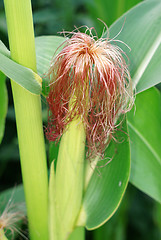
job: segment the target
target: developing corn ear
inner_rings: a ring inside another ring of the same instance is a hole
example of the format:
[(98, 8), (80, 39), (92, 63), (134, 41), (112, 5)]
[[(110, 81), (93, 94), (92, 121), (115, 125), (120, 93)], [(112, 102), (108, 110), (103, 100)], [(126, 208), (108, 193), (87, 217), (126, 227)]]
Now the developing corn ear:
[[(48, 73), (50, 80), (50, 91), (47, 100), (49, 107), (49, 115), (48, 126), (46, 135), (50, 141), (61, 140), (59, 150), (56, 172), (56, 177), (55, 184), (56, 190), (55, 194), (56, 212), (58, 224), (58, 239), (64, 240), (68, 237), (73, 228), (78, 216), (81, 207), (84, 179), (84, 160), (86, 156), (89, 160), (98, 157), (103, 158), (104, 151), (112, 137), (116, 127), (116, 123), (120, 114), (125, 114), (131, 107), (133, 101), (130, 75), (125, 61), (123, 57), (123, 51), (117, 46), (110, 43), (109, 39), (99, 39), (92, 35), (90, 30), (90, 35), (78, 31), (72, 33), (71, 38), (65, 41), (63, 49), (54, 58)], [(85, 145), (87, 150), (85, 153)]]
[[(107, 136), (111, 139), (116, 126), (116, 121), (120, 113), (125, 113), (131, 108), (132, 98), (131, 78), (125, 61), (122, 55), (123, 52), (118, 46), (110, 44), (110, 40), (105, 38), (97, 39), (93, 36), (78, 32), (73, 32), (72, 37), (65, 42), (63, 50), (55, 57), (48, 73), (51, 79), (50, 88), (50, 92), (47, 98), (50, 114), (47, 134), (47, 138), (51, 141), (59, 140), (62, 135), (67, 128), (68, 124), (74, 119), (80, 118), (83, 124), (85, 131), (88, 150), (86, 155), (89, 157), (98, 155), (102, 156), (107, 144)], [(70, 99), (75, 96), (72, 106), (69, 108)]]

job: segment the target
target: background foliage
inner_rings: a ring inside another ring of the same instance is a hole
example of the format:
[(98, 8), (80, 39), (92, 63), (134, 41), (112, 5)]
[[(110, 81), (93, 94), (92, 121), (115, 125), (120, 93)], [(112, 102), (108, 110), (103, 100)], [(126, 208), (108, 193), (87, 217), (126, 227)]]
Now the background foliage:
[[(99, 37), (103, 31), (104, 25), (96, 19), (99, 18), (109, 26), (126, 11), (139, 2), (139, 0), (128, 1), (118, 0), (111, 1), (105, 0), (81, 0), (77, 1), (71, 0), (65, 0), (63, 3), (58, 0), (32, 0), (35, 31), (35, 36), (46, 35), (58, 35), (58, 32), (65, 30), (72, 31), (75, 26), (87, 25), (89, 27), (95, 27)], [(146, 240), (150, 239), (157, 240), (161, 238), (161, 227), (159, 221), (158, 212), (161, 212), (160, 205), (153, 200), (152, 199), (129, 184), (124, 198), (119, 209), (109, 222), (99, 229), (91, 232), (87, 232), (87, 239), (111, 239), (116, 240), (131, 239)], [(11, 92), (9, 81), (7, 79), (8, 101), (8, 107), (5, 132), (4, 138), (0, 147), (0, 191), (4, 190), (22, 183), (21, 175), (18, 148), (14, 111)], [(3, 4), (1, 0), (0, 5), (0, 38), (8, 48), (7, 26), (6, 25)], [(43, 110), (43, 114), (44, 126), (46, 123), (47, 112), (45, 99), (42, 96)], [(1, 205), (0, 209), (2, 212), (3, 206), (3, 196), (1, 193), (0, 197)], [(0, 96), (5, 98), (7, 97), (5, 91)], [(131, 181), (133, 181), (134, 176), (131, 174)], [(10, 193), (7, 197), (10, 198)], [(146, 96), (148, 100), (150, 98)]]

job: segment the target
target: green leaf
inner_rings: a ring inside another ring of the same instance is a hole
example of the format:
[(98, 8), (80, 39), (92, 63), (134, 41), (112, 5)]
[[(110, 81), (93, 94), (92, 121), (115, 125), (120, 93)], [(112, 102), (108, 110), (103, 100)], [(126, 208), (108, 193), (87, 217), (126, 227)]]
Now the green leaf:
[(6, 56), (10, 58), (10, 52), (3, 43), (4, 42), (0, 41), (0, 53), (1, 53)]
[(57, 12), (55, 11), (54, 13), (54, 9), (47, 7), (49, 8), (45, 8), (43, 9), (41, 8), (35, 11), (34, 10), (33, 16), (34, 24), (50, 24), (51, 20), (52, 22), (57, 20), (56, 16)]
[[(125, 12), (132, 7), (141, 1), (139, 0), (130, 0), (132, 1), (126, 0), (115, 0), (111, 1), (103, 0), (91, 0), (89, 1), (85, 1), (85, 3), (89, 12), (91, 17), (93, 18), (96, 27), (97, 33), (99, 30), (99, 33), (102, 33), (102, 28), (103, 30), (104, 25), (98, 21), (98, 18), (105, 22), (108, 26), (109, 26)], [(101, 29), (101, 32), (100, 31)]]
[(3, 34), (7, 35), (7, 26), (5, 14), (3, 10), (2, 4), (4, 3), (2, 3), (0, 7), (1, 7), (0, 16), (0, 30)]
[(8, 98), (6, 85), (5, 80), (6, 77), (5, 76), (1, 71), (0, 74), (0, 107), (1, 105), (0, 110), (0, 144), (3, 138), (5, 126), (5, 121), (7, 112), (8, 104)]
[(41, 79), (39, 75), (38, 75), (30, 69), (23, 66), (15, 62), (6, 56), (0, 53), (0, 71), (2, 71), (6, 76), (10, 78), (21, 86), (29, 91), (34, 94), (40, 94), (41, 90)]
[[(114, 42), (118, 43), (120, 46), (126, 53), (129, 59), (130, 67), (131, 74), (133, 82), (133, 86), (136, 90), (137, 93), (149, 88), (161, 82), (161, 34), (160, 22), (161, 14), (161, 1), (145, 1), (135, 7), (122, 16), (122, 17), (111, 26), (110, 31), (110, 38), (114, 38)], [(126, 43), (131, 49), (130, 53), (127, 47), (123, 44), (116, 41), (119, 40)], [(120, 34), (115, 38), (115, 37), (120, 31)]]
[(132, 163), (131, 170), (130, 182), (138, 188), (153, 198), (161, 203), (161, 125), (160, 127), (161, 119), (160, 108), (161, 98), (160, 93), (154, 88), (153, 88), (137, 95), (136, 99), (136, 103), (134, 109), (128, 115), (128, 125), (130, 137), (131, 149), (131, 159)]
[(60, 142), (59, 143), (51, 142), (50, 141), (49, 148), (49, 164), (53, 163), (51, 162), (54, 161), (54, 165), (56, 168), (56, 165), (58, 153)]
[[(91, 178), (84, 196), (83, 205), (82, 216), (80, 216), (80, 221), (85, 221), (85, 226), (90, 230), (98, 227), (104, 223), (114, 214), (118, 207), (121, 201), (128, 183), (130, 171), (130, 153), (128, 136), (125, 134), (127, 131), (126, 121), (124, 121), (120, 130), (116, 134), (117, 141), (115, 143), (111, 141), (111, 142), (105, 153), (104, 161), (100, 161), (97, 166)], [(111, 157), (112, 161), (106, 165), (105, 165)]]
[(153, 219), (155, 219), (155, 226), (159, 229), (160, 235), (161, 238), (161, 223), (160, 219), (161, 213), (161, 204), (160, 204), (156, 202), (154, 206), (153, 213)]
[[(12, 201), (13, 204), (25, 203), (25, 199), (23, 187), (22, 185), (17, 185), (19, 186), (16, 186), (12, 188), (6, 190), (0, 193), (0, 213), (2, 213), (6, 207), (9, 202), (10, 205)], [(24, 205), (23, 209), (24, 213), (26, 213), (26, 209)]]
[(120, 205), (119, 208), (110, 221), (109, 221), (105, 224), (94, 231), (93, 230), (94, 240), (99, 240), (104, 239), (106, 240), (111, 239), (120, 240), (124, 240), (126, 235), (127, 225), (129, 222), (127, 221), (128, 217), (127, 216), (129, 213), (129, 199), (128, 188), (127, 191), (125, 195), (123, 200)]
[(29, 91), (34, 94), (40, 94), (41, 90), (41, 78), (34, 72), (30, 69), (23, 66), (17, 63), (10, 59), (10, 52), (3, 43), (4, 42), (0, 41), (0, 69), (6, 76), (10, 78)]
[[(55, 53), (57, 53), (56, 51), (65, 40), (65, 38), (64, 37), (52, 36), (44, 36), (40, 37), (36, 37), (35, 41), (36, 47), (37, 68), (38, 73), (41, 77), (45, 77), (45, 75), (50, 67), (51, 61)], [(59, 52), (61, 49), (62, 48), (59, 48)]]
[(41, 36), (43, 37), (38, 37), (35, 39), (36, 47), (37, 68), (38, 73), (42, 78), (43, 79), (42, 86), (42, 93), (46, 96), (48, 95), (49, 91), (49, 79), (46, 75), (50, 67), (51, 61), (54, 55), (54, 54), (58, 53), (55, 51), (57, 50), (59, 46), (59, 52), (61, 48), (60, 45), (65, 41), (65, 38), (63, 37), (51, 36)]

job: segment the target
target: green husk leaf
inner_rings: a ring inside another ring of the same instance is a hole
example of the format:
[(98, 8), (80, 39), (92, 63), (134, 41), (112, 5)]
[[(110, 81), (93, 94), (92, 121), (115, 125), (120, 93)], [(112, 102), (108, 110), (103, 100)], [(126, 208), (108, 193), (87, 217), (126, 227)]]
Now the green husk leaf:
[(115, 143), (111, 141), (106, 151), (104, 160), (98, 162), (97, 167), (96, 167), (87, 187), (85, 194), (84, 193), (83, 206), (78, 221), (78, 225), (85, 225), (87, 229), (94, 229), (102, 225), (114, 214), (118, 207), (122, 199), (126, 189), (129, 178), (130, 172), (130, 155), (129, 140), (127, 134), (127, 126), (125, 119), (117, 132), (115, 136), (117, 140)]

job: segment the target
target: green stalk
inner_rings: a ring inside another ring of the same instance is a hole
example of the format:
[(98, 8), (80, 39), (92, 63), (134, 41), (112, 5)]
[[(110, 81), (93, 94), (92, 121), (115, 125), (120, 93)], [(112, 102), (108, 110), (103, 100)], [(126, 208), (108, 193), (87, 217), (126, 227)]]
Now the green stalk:
[[(21, 164), (23, 180), (26, 200), (30, 235), (30, 240), (48, 240), (48, 188), (47, 169), (45, 149), (44, 138), (42, 124), (41, 105), (40, 96), (33, 95), (12, 81), (11, 80), (14, 102), (15, 108), (17, 129), (18, 135)], [(7, 21), (9, 41), (12, 59), (36, 72), (36, 60), (34, 36), (32, 15), (31, 4), (30, 0), (4, 0)]]

